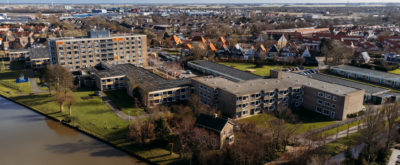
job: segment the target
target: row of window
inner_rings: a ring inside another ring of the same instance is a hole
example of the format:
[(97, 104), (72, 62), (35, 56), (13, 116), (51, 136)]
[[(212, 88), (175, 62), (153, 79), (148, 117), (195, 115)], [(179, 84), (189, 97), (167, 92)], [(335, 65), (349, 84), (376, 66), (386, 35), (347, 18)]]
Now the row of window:
[[(82, 45), (80, 46), (74, 46), (72, 47), (68, 46), (64, 48), (65, 47), (58, 47), (59, 52), (60, 51), (67, 50), (77, 50), (81, 49), (81, 50), (92, 49), (93, 47), (97, 49), (95, 50), (98, 50), (98, 48), (109, 48), (107, 49), (103, 49), (101, 50), (106, 50), (110, 51), (114, 50), (118, 50), (118, 47), (113, 47), (112, 45), (108, 46), (104, 45), (97, 45), (91, 46), (93, 45), (87, 45), (87, 48), (86, 45)], [(136, 49), (136, 48), (135, 46), (131, 46), (125, 45), (125, 49)], [(120, 45), (119, 49), (122, 50), (124, 49), (124, 46), (122, 45)], [(138, 45), (137, 48), (142, 49), (141, 45)], [(52, 51), (55, 51), (53, 50), (55, 49), (51, 48)]]
[[(93, 50), (87, 50), (89, 51), (83, 50), (79, 51), (71, 51), (63, 52), (59, 52), (59, 55), (63, 56), (64, 55), (69, 55), (76, 54), (74, 55), (84, 54), (88, 54), (86, 53), (90, 54), (93, 53)], [(116, 52), (112, 51), (111, 53), (111, 50), (109, 54), (114, 55), (118, 55), (119, 52), (120, 55), (125, 54), (129, 54), (142, 53), (142, 51), (141, 50), (137, 50), (137, 52), (134, 50), (130, 51), (122, 51)], [(96, 49), (95, 52), (96, 53), (100, 53), (100, 50)], [(107, 53), (107, 51), (101, 51), (101, 53)]]
[(336, 107), (335, 103), (334, 105), (333, 103), (332, 106), (331, 105), (331, 103), (326, 101), (323, 101), (319, 99), (317, 99), (317, 104), (323, 105), (327, 107), (331, 107), (333, 108), (331, 109), (335, 109)]
[(330, 111), (327, 109), (322, 108), (317, 106), (316, 108), (316, 112), (321, 113), (325, 115), (330, 116), (332, 118), (336, 117), (335, 116), (335, 112), (334, 111)]
[[(92, 43), (99, 43), (99, 42), (100, 41), (100, 43), (108, 42), (113, 42), (113, 40), (111, 39), (103, 39), (103, 40), (89, 40), (73, 41), (65, 41), (65, 44), (69, 45), (69, 44), (73, 43), (71, 44), (76, 44), (81, 43), (79, 44)], [(141, 37), (125, 37), (125, 40), (133, 40), (138, 39), (136, 40), (141, 40)]]
[[(331, 99), (331, 95), (322, 93), (323, 92), (318, 92), (318, 97), (324, 97), (326, 99), (330, 100)], [(336, 101), (337, 99), (336, 95), (335, 97), (334, 95), (332, 98), (333, 101)]]
[(186, 88), (183, 88), (179, 89), (175, 91), (168, 91), (155, 93), (149, 94), (150, 99), (151, 98), (155, 97), (164, 96), (171, 95), (176, 93), (180, 94), (178, 93), (183, 92), (181, 93), (186, 92)]
[[(71, 57), (73, 56), (62, 57), (58, 58), (61, 60), (59, 61), (64, 61), (66, 57), (68, 59), (66, 60), (79, 59), (86, 59), (87, 57), (89, 58), (93, 58), (93, 55), (87, 55), (89, 56), (84, 55), (82, 56), (77, 56)], [(130, 56), (128, 55), (126, 56), (120, 56), (121, 59), (127, 58), (125, 59), (130, 59)], [(134, 55), (133, 54), (132, 58), (138, 58), (136, 57), (140, 58), (143, 56), (141, 55), (138, 56)], [(99, 58), (100, 56), (101, 55), (97, 55), (95, 56)], [(102, 57), (107, 57), (106, 55), (102, 55)], [(110, 57), (113, 58), (114, 58), (114, 56)]]

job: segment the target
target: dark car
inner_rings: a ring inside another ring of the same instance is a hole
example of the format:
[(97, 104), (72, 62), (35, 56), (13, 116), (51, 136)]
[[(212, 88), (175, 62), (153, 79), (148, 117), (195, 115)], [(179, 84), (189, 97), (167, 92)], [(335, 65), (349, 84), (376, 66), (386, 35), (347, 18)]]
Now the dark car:
[(301, 70), (302, 70), (306, 69), (302, 66), (298, 68)]
[(97, 96), (101, 95), (100, 94), (100, 91), (96, 91), (93, 93)]

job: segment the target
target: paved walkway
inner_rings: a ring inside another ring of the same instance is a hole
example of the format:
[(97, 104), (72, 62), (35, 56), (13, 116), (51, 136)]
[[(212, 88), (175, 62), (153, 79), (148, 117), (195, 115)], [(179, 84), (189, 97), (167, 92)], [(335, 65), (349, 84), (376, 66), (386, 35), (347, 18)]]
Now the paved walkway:
[[(103, 92), (104, 91), (100, 91), (101, 98), (105, 103), (105, 104), (109, 106), (112, 111), (120, 118), (124, 121), (129, 121), (129, 116), (124, 113), (118, 109), (118, 107), (109, 99), (107, 97)], [(139, 119), (144, 118), (149, 116), (149, 114), (143, 114), (145, 115), (132, 116), (131, 115), (130, 120), (133, 120), (138, 118), (139, 116)]]
[(400, 150), (396, 149), (393, 149), (392, 154), (389, 161), (388, 165), (394, 165), (397, 163), (395, 162), (399, 160), (398, 157), (400, 154)]
[(29, 75), (29, 81), (30, 81), (33, 92), (33, 93), (37, 94), (35, 93), (44, 93), (49, 91), (42, 90), (38, 88), (40, 87), (38, 87), (34, 73), (32, 69), (27, 69), (27, 71)]

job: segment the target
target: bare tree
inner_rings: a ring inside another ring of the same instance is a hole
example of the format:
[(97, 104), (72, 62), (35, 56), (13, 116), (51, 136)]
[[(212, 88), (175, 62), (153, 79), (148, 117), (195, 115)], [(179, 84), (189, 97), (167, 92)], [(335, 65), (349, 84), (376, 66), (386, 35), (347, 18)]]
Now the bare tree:
[(360, 143), (364, 142), (365, 144), (366, 153), (367, 161), (369, 162), (371, 154), (377, 149), (377, 146), (382, 136), (378, 136), (381, 135), (385, 130), (381, 128), (385, 128), (384, 116), (379, 111), (375, 106), (371, 106), (366, 110), (365, 115), (369, 117), (363, 118), (364, 122), (364, 128), (359, 128), (359, 131), (360, 135), (357, 140), (359, 140)]
[(54, 97), (55, 101), (60, 105), (60, 110), (62, 114), (64, 110), (63, 107), (64, 103), (67, 99), (67, 97), (64, 92), (58, 91), (56, 91), (56, 93)]
[(400, 105), (395, 103), (391, 103), (387, 104), (383, 107), (382, 108), (382, 112), (386, 118), (387, 121), (386, 128), (388, 131), (387, 135), (386, 148), (389, 149), (390, 144), (393, 142), (397, 134), (397, 131), (396, 126), (398, 126), (400, 122), (396, 120), (399, 118), (400, 114)]
[(76, 102), (74, 93), (73, 92), (69, 92), (67, 95), (68, 106), (69, 110), (69, 115), (72, 115), (72, 106), (75, 105)]

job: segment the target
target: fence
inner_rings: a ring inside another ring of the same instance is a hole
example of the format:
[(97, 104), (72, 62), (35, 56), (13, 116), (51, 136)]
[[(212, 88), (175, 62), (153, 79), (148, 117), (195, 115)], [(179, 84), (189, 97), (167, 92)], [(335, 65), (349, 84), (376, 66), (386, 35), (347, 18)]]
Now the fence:
[(367, 116), (368, 115), (364, 115), (360, 116), (346, 120), (347, 121), (342, 121), (335, 124), (333, 124), (323, 127), (313, 130), (309, 132), (306, 133), (310, 133), (307, 135), (313, 135), (324, 132), (325, 131), (333, 129), (339, 127), (343, 125), (349, 124), (354, 122), (359, 121), (366, 118)]
[(0, 84), (2, 84), (11, 88), (18, 90), (20, 90), (20, 87), (11, 83), (10, 83), (6, 81), (1, 81), (0, 79)]

